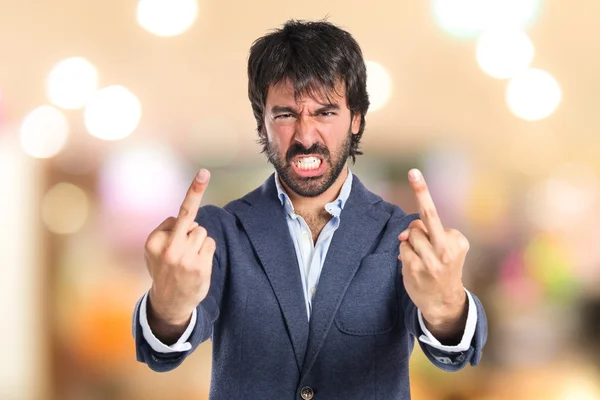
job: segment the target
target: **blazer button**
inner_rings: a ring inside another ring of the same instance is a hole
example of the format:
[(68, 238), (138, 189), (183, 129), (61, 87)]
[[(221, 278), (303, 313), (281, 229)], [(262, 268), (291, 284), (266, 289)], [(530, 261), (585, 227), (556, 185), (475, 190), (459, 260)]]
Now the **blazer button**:
[(307, 386), (305, 387), (303, 387), (300, 392), (301, 398), (304, 400), (309, 400), (313, 399), (314, 395), (314, 392), (312, 388)]

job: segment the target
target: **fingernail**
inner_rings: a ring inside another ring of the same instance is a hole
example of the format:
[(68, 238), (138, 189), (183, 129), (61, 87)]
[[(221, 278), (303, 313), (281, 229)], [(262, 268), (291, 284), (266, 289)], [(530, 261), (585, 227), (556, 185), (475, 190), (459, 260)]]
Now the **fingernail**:
[(207, 180), (209, 176), (209, 172), (205, 169), (201, 169), (197, 174), (196, 176), (196, 180), (200, 183), (205, 183)]
[(409, 172), (409, 178), (413, 181), (419, 181), (422, 177), (422, 176), (421, 172), (417, 169), (411, 169)]
[(399, 236), (406, 236), (408, 233), (408, 229), (404, 230), (403, 232), (401, 232)]

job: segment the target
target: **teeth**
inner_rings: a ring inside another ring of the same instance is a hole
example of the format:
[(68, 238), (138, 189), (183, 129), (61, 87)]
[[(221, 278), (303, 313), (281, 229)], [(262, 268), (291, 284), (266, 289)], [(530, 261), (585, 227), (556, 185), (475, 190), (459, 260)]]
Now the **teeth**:
[(310, 170), (315, 169), (319, 167), (321, 163), (321, 161), (319, 158), (311, 156), (312, 157), (302, 157), (298, 159), (296, 164), (298, 168), (305, 170)]

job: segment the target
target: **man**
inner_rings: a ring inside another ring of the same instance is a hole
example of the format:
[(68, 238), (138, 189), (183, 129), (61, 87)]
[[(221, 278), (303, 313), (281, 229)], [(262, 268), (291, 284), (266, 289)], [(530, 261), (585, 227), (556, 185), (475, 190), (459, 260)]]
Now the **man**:
[(350, 34), (329, 23), (289, 21), (284, 27), (257, 40), (251, 48), (248, 65), (249, 96), (257, 123), (259, 139), (275, 172), (261, 187), (222, 208), (200, 205), (211, 175), (202, 169), (190, 186), (177, 218), (168, 218), (147, 238), (146, 263), (154, 284), (138, 303), (134, 315), (134, 332), (138, 359), (157, 372), (175, 369), (202, 342), (211, 338), (214, 350), (210, 399), (410, 399), (408, 361), (416, 337), (425, 354), (436, 366), (452, 372), (479, 362), (487, 333), (486, 318), (480, 301), (462, 287), (462, 269), (469, 243), (458, 231), (442, 227), (422, 174), (414, 168), (408, 178), (418, 200), (420, 215), (409, 215), (367, 190), (348, 168), (348, 158), (356, 158), (369, 104), (366, 88), (366, 70), (360, 48)]

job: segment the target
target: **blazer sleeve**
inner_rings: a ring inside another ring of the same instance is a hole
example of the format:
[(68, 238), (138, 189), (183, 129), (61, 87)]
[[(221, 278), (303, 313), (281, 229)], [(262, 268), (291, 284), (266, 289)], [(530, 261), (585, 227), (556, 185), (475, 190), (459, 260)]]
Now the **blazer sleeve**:
[[(399, 275), (400, 298), (401, 298), (405, 325), (407, 329), (417, 340), (426, 357), (436, 366), (441, 369), (447, 371), (457, 371), (462, 369), (469, 363), (473, 366), (478, 365), (481, 359), (482, 351), (487, 339), (487, 318), (481, 301), (471, 292), (477, 311), (477, 322), (474, 335), (470, 346), (467, 350), (459, 352), (451, 352), (440, 350), (417, 339), (424, 334), (419, 324), (417, 307), (410, 298), (403, 286), (401, 272)], [(405, 230), (412, 221), (419, 218), (419, 214), (411, 214), (406, 216), (401, 220), (399, 232)], [(399, 265), (399, 271), (401, 271), (401, 261), (398, 261)]]
[(147, 364), (149, 368), (157, 372), (167, 372), (176, 368), (202, 343), (212, 336), (214, 322), (218, 319), (220, 306), (225, 279), (225, 272), (226, 261), (223, 257), (225, 244), (225, 236), (223, 232), (220, 214), (226, 211), (214, 206), (205, 206), (200, 209), (196, 218), (196, 222), (207, 229), (208, 235), (214, 239), (217, 245), (213, 259), (211, 283), (207, 297), (197, 306), (196, 311), (197, 316), (195, 326), (189, 338), (191, 349), (187, 351), (168, 353), (162, 353), (154, 351), (144, 337), (140, 323), (139, 312), (143, 297), (137, 302), (134, 310), (132, 331), (135, 342), (137, 361)]

